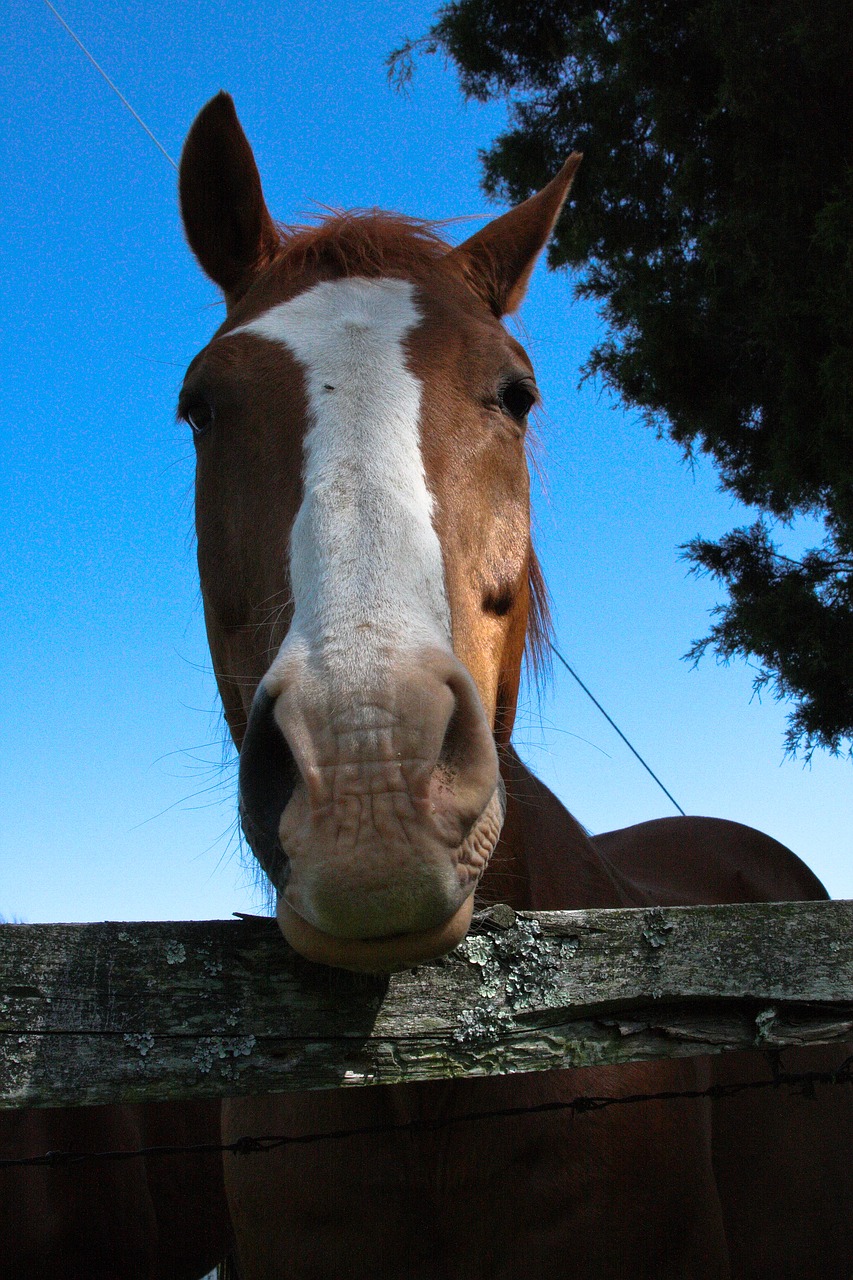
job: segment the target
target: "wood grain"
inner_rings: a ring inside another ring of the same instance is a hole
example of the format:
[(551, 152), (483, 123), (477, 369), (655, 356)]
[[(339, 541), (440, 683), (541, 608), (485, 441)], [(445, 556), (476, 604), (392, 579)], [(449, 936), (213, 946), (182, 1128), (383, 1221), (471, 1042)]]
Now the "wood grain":
[(583, 1066), (759, 1047), (768, 1048), (843, 1040), (853, 1031), (853, 901), (518, 913), (499, 906), (478, 917), (468, 939), (448, 957), (390, 977), (364, 977), (314, 966), (294, 954), (269, 920), (0, 926), (0, 1107), (75, 1105), (276, 1092)]

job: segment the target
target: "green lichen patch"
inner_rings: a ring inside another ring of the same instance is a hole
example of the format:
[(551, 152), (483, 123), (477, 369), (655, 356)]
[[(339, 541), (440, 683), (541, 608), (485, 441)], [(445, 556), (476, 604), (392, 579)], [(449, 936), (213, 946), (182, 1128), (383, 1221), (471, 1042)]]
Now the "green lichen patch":
[(167, 964), (172, 965), (185, 963), (186, 959), (186, 950), (184, 944), (176, 941), (171, 941), (166, 944), (165, 952)]
[(192, 1060), (201, 1074), (205, 1075), (210, 1073), (215, 1064), (220, 1063), (220, 1074), (231, 1079), (236, 1072), (233, 1063), (228, 1060), (251, 1056), (257, 1042), (254, 1034), (242, 1037), (202, 1037), (197, 1041)]

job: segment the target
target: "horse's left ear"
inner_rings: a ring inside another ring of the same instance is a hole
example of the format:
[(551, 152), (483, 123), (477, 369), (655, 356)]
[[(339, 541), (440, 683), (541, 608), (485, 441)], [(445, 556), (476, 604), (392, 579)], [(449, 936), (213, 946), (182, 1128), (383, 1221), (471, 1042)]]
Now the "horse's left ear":
[(582, 157), (581, 153), (573, 152), (555, 177), (547, 186), (524, 202), (488, 224), (452, 251), (448, 257), (460, 266), (470, 286), (483, 298), (497, 317), (516, 311), (524, 296), (532, 270), (556, 223)]
[(257, 272), (270, 264), (282, 242), (265, 204), (261, 183), (251, 147), (242, 129), (231, 97), (222, 91), (207, 103), (195, 120), (183, 148), (179, 174), (181, 212), (188, 241), (203, 270), (223, 291), (230, 307), (244, 292)]

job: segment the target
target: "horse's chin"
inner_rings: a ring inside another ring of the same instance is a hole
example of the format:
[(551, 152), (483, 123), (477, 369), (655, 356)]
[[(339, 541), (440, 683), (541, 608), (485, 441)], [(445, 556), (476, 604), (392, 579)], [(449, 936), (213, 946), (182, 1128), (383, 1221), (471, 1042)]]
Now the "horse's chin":
[(402, 970), (442, 956), (458, 945), (465, 937), (470, 926), (474, 907), (473, 891), (452, 916), (440, 925), (420, 932), (370, 939), (340, 938), (327, 933), (308, 922), (292, 908), (283, 895), (278, 895), (277, 920), (284, 937), (297, 952), (310, 961), (357, 972), (386, 973)]

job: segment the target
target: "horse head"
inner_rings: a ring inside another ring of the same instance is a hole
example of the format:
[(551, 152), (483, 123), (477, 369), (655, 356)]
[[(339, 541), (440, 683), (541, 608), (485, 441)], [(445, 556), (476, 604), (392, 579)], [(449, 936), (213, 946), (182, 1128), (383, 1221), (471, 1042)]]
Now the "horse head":
[(505, 803), (497, 756), (511, 733), (525, 642), (537, 615), (538, 570), (531, 544), (525, 428), (538, 395), (530, 360), (500, 321), (520, 304), (536, 258), (549, 238), (581, 157), (575, 154), (545, 189), (452, 249), (427, 224), (377, 212), (331, 216), (313, 228), (279, 229), (267, 210), (255, 161), (229, 96), (221, 93), (202, 110), (186, 141), (179, 175), (186, 236), (201, 266), (225, 294), (226, 320), (187, 370), (178, 412), (192, 429), (197, 449), (196, 528), (206, 627), (227, 722), (240, 752), (240, 813), (246, 838), (277, 891), (277, 917), (287, 941), (309, 959), (352, 969), (391, 970), (443, 954), (465, 937), (476, 891), (501, 831)]

